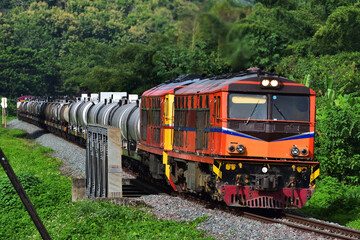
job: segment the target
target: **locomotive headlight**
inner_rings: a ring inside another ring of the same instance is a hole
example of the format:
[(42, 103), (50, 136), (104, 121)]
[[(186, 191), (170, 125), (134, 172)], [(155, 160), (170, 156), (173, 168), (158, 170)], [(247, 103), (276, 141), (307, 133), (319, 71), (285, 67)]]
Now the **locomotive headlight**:
[(265, 87), (269, 86), (270, 82), (270, 80), (268, 79), (263, 79), (261, 83), (262, 86)]
[(279, 82), (276, 80), (271, 80), (270, 85), (273, 87), (278, 87), (279, 86)]
[(268, 172), (268, 168), (267, 167), (263, 167), (262, 170), (263, 173), (267, 173)]
[(305, 148), (304, 148), (301, 150), (301, 154), (305, 156), (308, 154), (308, 150)]
[(293, 147), (291, 150), (291, 155), (295, 157), (299, 155), (300, 151), (297, 147)]
[(236, 148), (237, 152), (240, 153), (244, 153), (245, 151), (245, 147), (242, 145), (238, 145)]
[(235, 151), (235, 147), (232, 145), (230, 145), (228, 149), (230, 152), (234, 152)]

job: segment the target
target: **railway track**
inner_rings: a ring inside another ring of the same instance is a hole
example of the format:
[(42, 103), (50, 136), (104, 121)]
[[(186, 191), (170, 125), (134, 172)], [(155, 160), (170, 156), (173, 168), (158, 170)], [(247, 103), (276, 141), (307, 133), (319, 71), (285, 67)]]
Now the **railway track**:
[(133, 198), (137, 198), (140, 197), (144, 195), (155, 194), (168, 194), (164, 190), (152, 184), (141, 179), (123, 179), (123, 187), (122, 185), (123, 191), (123, 197)]
[(341, 226), (336, 225), (327, 223), (317, 220), (310, 219), (291, 214), (285, 213), (281, 215), (281, 220), (273, 218), (266, 217), (259, 215), (247, 212), (243, 212), (241, 216), (266, 223), (278, 223), (298, 230), (303, 231), (314, 233), (330, 239), (344, 239), (349, 240), (360, 239), (360, 231), (359, 231)]
[(344, 227), (312, 219), (305, 218), (291, 214), (289, 214), (285, 213), (284, 215), (283, 213), (283, 220), (286, 220), (283, 223), (289, 226), (294, 224), (299, 227), (299, 229), (306, 231), (311, 231), (316, 233), (330, 238), (343, 239), (360, 239), (360, 231)]
[(266, 212), (256, 213), (252, 212), (254, 209), (239, 209), (239, 211), (235, 211), (227, 206), (220, 204), (215, 204), (214, 202), (204, 201), (194, 196), (182, 195), (177, 194), (177, 196), (184, 198), (184, 199), (204, 205), (208, 208), (216, 209), (235, 215), (269, 224), (280, 224), (285, 225), (294, 229), (301, 231), (313, 233), (317, 235), (322, 236), (329, 239), (342, 239), (349, 240), (360, 239), (360, 231), (353, 229), (317, 220), (306, 218), (291, 214), (287, 213), (275, 212)]

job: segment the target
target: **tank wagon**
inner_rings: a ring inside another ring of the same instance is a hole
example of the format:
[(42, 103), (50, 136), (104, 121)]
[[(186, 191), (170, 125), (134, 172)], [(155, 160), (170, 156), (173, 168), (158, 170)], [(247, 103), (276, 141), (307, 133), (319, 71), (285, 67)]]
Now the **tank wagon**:
[[(292, 81), (282, 76), (258, 72), (244, 72), (207, 78), (192, 75), (182, 76), (174, 80), (163, 83), (143, 93), (141, 100), (132, 101), (128, 99), (112, 100), (83, 100), (75, 102), (50, 102), (33, 100), (21, 103), (19, 118), (38, 124), (40, 123), (47, 128), (70, 138), (86, 139), (86, 124), (94, 124), (109, 125), (121, 128), (123, 154), (131, 158), (155, 179), (165, 179), (174, 191), (206, 194), (217, 200), (223, 200), (229, 206), (264, 208), (301, 208), (312, 195), (315, 189), (315, 180), (319, 174), (319, 163), (314, 160), (315, 99), (316, 95), (314, 91), (301, 84)], [(67, 113), (64, 108), (68, 108), (68, 117), (60, 115)]]

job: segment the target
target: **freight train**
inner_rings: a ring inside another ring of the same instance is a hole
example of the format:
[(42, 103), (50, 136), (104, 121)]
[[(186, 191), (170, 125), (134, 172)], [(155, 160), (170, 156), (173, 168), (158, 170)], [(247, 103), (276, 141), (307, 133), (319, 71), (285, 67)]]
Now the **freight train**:
[(314, 158), (315, 103), (316, 93), (308, 87), (279, 75), (249, 70), (249, 71), (206, 78), (194, 75), (181, 76), (173, 80), (165, 82), (142, 93), (141, 100), (133, 96), (128, 97), (125, 93), (112, 93), (112, 98), (107, 97), (102, 93), (78, 100), (51, 99), (43, 100), (33, 98), (21, 103), (18, 118), (44, 127), (51, 131), (70, 139), (86, 142), (86, 125), (91, 124), (110, 125), (121, 129), (122, 154), (135, 160), (153, 179), (164, 179), (176, 191), (206, 195), (235, 207), (268, 208), (280, 209), (289, 208), (302, 208), (315, 191), (315, 180), (319, 175), (319, 163)]

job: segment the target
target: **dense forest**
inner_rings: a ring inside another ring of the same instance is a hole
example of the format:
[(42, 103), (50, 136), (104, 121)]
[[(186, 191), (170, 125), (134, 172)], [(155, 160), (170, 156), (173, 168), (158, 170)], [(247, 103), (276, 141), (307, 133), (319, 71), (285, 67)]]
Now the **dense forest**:
[(322, 177), (329, 176), (336, 186), (341, 182), (352, 185), (360, 184), (360, 100), (359, 96), (360, 80), (360, 4), (358, 0), (266, 0), (252, 1), (230, 0), (189, 1), (183, 0), (43, 0), (1, 0), (0, 8), (0, 95), (13, 98), (23, 95), (72, 95), (82, 92), (113, 91), (125, 91), (133, 93), (140, 93), (152, 86), (182, 74), (199, 74), (210, 75), (242, 70), (251, 67), (263, 67), (268, 70), (274, 69), (279, 73), (313, 88), (318, 94), (317, 111), (316, 156), (321, 163)]

